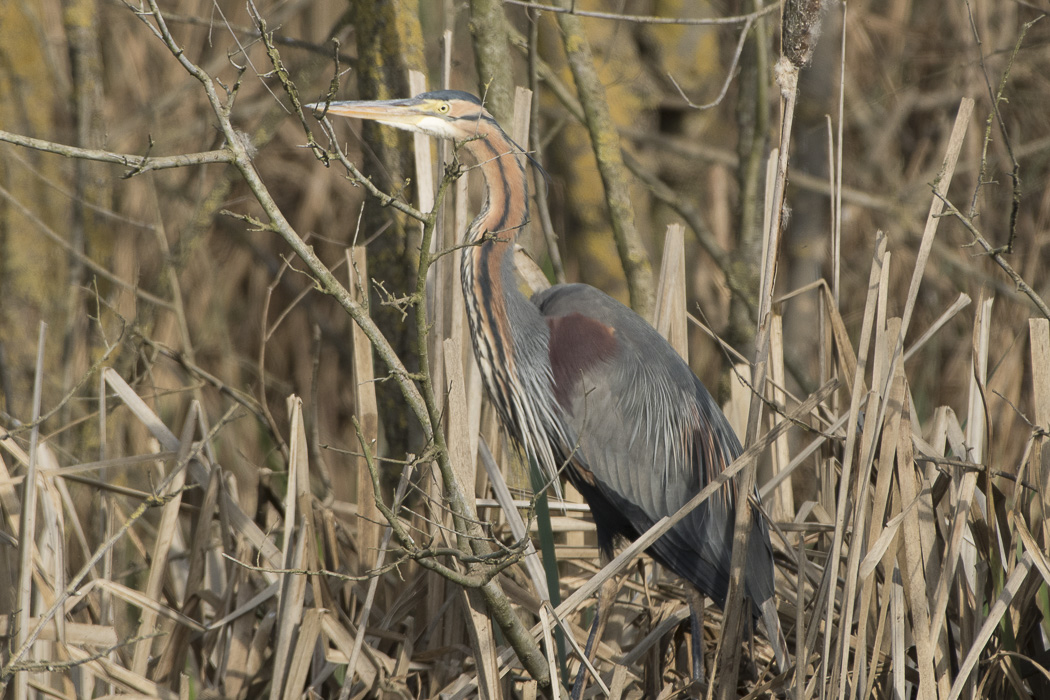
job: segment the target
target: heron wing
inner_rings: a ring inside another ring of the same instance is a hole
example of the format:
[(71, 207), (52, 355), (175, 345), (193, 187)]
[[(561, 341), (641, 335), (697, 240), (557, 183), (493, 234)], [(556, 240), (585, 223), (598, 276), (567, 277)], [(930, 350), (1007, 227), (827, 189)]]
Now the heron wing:
[[(587, 285), (558, 285), (532, 298), (550, 326), (550, 359), (556, 397), (578, 442), (567, 454), (594, 513), (599, 530), (634, 538), (662, 517), (673, 514), (741, 453), (740, 443), (706, 388), (662, 336), (637, 314), (605, 294)], [(726, 485), (656, 543), (652, 549), (656, 558), (722, 604), (726, 595), (734, 518), (733, 485)], [(749, 549), (749, 596), (759, 604), (772, 594), (772, 560), (767, 528), (758, 517)]]

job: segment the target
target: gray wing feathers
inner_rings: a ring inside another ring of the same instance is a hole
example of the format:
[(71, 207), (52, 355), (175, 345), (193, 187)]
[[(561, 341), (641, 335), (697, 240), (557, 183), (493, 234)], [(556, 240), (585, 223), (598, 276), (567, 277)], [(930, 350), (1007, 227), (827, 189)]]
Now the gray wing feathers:
[(533, 298), (546, 317), (578, 312), (614, 328), (619, 351), (613, 361), (582, 370), (570, 399), (569, 418), (588, 464), (597, 477), (623, 495), (627, 495), (654, 520), (675, 511), (700, 489), (701, 476), (697, 467), (703, 467), (708, 474), (720, 472), (723, 465), (696, 463), (696, 455), (706, 460), (710, 456), (693, 444), (702, 429), (718, 436), (721, 450), (735, 457), (740, 451), (739, 444), (725, 420), (695, 375), (659, 334), (634, 313), (590, 286), (563, 284)]
[[(563, 401), (567, 420), (578, 439), (580, 460), (594, 475), (600, 491), (625, 513), (641, 511), (646, 522), (634, 523), (639, 533), (662, 517), (673, 514), (742, 452), (739, 440), (701, 382), (661, 336), (636, 314), (594, 288), (583, 285), (559, 285), (532, 298), (546, 318), (554, 318), (579, 313), (613, 328), (618, 350), (613, 358), (581, 369), (573, 389)], [(735, 510), (731, 487), (714, 495), (652, 547), (669, 566), (722, 604), (726, 593)], [(757, 513), (748, 553), (748, 593), (757, 606), (772, 595), (772, 560), (767, 528)]]

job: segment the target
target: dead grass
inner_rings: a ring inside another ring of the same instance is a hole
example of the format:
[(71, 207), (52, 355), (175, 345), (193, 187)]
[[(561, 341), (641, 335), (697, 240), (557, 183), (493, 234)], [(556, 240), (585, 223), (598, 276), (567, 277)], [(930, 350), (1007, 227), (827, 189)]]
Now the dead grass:
[[(405, 557), (373, 500), (374, 486), (417, 542), (437, 548), (456, 544), (440, 478), (417, 427), (380, 421), (389, 383), (363, 332), (321, 294), (281, 242), (216, 212), (261, 213), (233, 173), (207, 165), (120, 180), (118, 170), (104, 172), (110, 197), (87, 224), (81, 253), (111, 273), (68, 291), (69, 270), (11, 286), (3, 304), (3, 410), (0, 436), (0, 621), (5, 698), (48, 697), (535, 697), (539, 689), (522, 671), (480, 598)], [(1006, 271), (978, 250), (943, 198), (997, 246), (1009, 241), (1011, 156), (1020, 163), (1022, 194), (1008, 266), (1043, 299), (1047, 299), (1048, 152), (1046, 27), (1035, 24), (1010, 69), (1002, 110), (1007, 135), (985, 122), (1028, 9), (980, 4), (927, 16), (920, 3), (850, 4), (847, 20), (842, 208), (840, 245), (805, 239), (838, 254), (802, 282), (801, 227), (827, 231), (801, 204), (813, 192), (826, 210), (833, 187), (800, 168), (786, 201), (798, 203), (779, 264), (758, 486), (775, 524), (778, 608), (796, 667), (777, 677), (766, 640), (757, 636), (739, 684), (741, 696), (975, 698), (1050, 697), (1050, 445), (1050, 325)], [(587, 693), (617, 698), (676, 697), (689, 693), (688, 625), (682, 585), (633, 549), (602, 570), (582, 499), (570, 490), (551, 509), (562, 601), (550, 600), (541, 558), (531, 546), (496, 578), (558, 675), (559, 629), (583, 645), (599, 580), (612, 576), (621, 587), (596, 663), (604, 689), (591, 682)], [(528, 474), (500, 435), (469, 350), (453, 254), (430, 271), (430, 361), (456, 478), (470, 489), (491, 544), (512, 549), (530, 526)], [(352, 292), (377, 304), (368, 244), (383, 231), (358, 229), (363, 196), (304, 152), (302, 131), (275, 104), (268, 80), (246, 80), (235, 115), (258, 140), (257, 167), (288, 218)], [(219, 146), (196, 86), (124, 8), (105, 6), (107, 149), (144, 153), (151, 133), (156, 154), (203, 151)], [(664, 232), (665, 210), (646, 193), (636, 201), (652, 250), (663, 250), (656, 323), (712, 388), (737, 360), (716, 341), (728, 317), (725, 278), (687, 232)], [(675, 134), (651, 132), (633, 141), (640, 163), (695, 200), (697, 159), (719, 162), (700, 200), (717, 240), (732, 241), (716, 213), (731, 210), (735, 189), (724, 173), (736, 156), (709, 145), (729, 138), (727, 122), (699, 116)], [(75, 174), (5, 145), (5, 166), (36, 188), (5, 187), (7, 247), (32, 251), (65, 239), (75, 202), (99, 202), (74, 188)], [(232, 85), (227, 43), (190, 21), (172, 23), (201, 65)], [(273, 8), (280, 34), (317, 41), (337, 19), (330, 8), (309, 3), (310, 11)], [(300, 86), (324, 93), (328, 55), (282, 48)], [(475, 205), (465, 179), (450, 203), (436, 249), (449, 247)], [(752, 391), (747, 367), (737, 370), (725, 413), (744, 422)], [(570, 279), (601, 279), (600, 251), (567, 254)], [(568, 231), (578, 213), (560, 203), (565, 178), (553, 159), (555, 222)], [(721, 613), (708, 605), (704, 631), (709, 664), (722, 629)], [(44, 43), (41, 64), (69, 68), (59, 42)], [(185, 7), (184, 19), (212, 16), (212, 6)], [(349, 159), (364, 163), (368, 150), (351, 139)], [(72, 142), (52, 123), (35, 134)], [(260, 74), (266, 58), (255, 46), (248, 53)], [(59, 3), (46, 2), (41, 17), (59, 17)], [(698, 300), (715, 328), (693, 318)], [(366, 452), (377, 457), (377, 480), (368, 472)], [(988, 66), (976, 60), (975, 28)], [(816, 107), (833, 112), (837, 97)]]

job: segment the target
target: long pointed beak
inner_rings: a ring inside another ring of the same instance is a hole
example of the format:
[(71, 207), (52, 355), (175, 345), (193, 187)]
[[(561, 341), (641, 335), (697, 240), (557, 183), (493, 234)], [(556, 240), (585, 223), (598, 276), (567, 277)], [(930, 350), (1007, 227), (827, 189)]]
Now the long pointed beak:
[[(393, 126), (413, 126), (421, 119), (430, 115), (419, 107), (424, 103), (416, 98), (370, 101), (345, 101), (331, 102), (328, 106), (327, 114), (370, 120)], [(325, 109), (326, 104), (322, 102), (305, 105), (309, 108), (319, 113)]]

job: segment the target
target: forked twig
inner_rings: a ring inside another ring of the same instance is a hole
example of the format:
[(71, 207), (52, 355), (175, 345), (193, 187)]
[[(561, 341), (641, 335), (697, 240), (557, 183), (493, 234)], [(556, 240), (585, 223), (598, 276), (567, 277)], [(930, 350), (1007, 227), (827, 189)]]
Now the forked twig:
[(955, 207), (940, 190), (935, 188), (934, 193), (947, 209), (947, 213), (957, 218), (974, 238), (974, 242), (980, 245), (991, 258), (1002, 268), (1015, 284), (1018, 290), (1025, 294), (1032, 302), (1044, 317), (1050, 319), (1050, 308), (1047, 304), (1024, 280), (1012, 267), (1006, 260), (1003, 254), (1007, 248), (994, 248), (973, 223), (973, 222)]

